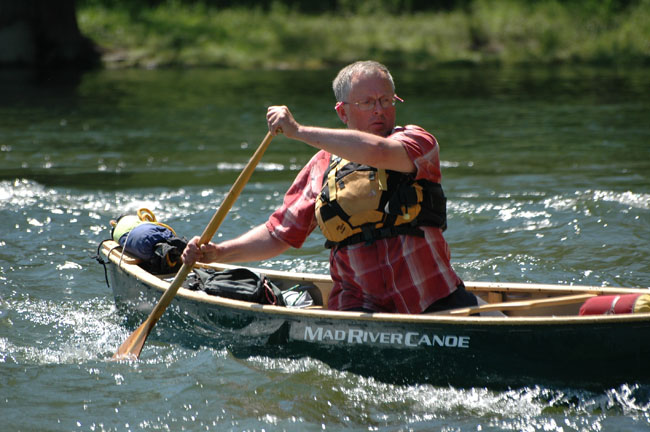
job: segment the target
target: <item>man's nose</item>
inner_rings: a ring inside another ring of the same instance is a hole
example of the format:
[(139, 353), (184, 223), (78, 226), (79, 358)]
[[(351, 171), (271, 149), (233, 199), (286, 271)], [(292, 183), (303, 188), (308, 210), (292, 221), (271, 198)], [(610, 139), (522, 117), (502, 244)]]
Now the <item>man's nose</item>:
[(380, 99), (376, 99), (374, 102), (373, 108), (373, 112), (375, 113), (379, 113), (379, 112), (384, 110), (387, 108), (384, 108), (381, 104)]

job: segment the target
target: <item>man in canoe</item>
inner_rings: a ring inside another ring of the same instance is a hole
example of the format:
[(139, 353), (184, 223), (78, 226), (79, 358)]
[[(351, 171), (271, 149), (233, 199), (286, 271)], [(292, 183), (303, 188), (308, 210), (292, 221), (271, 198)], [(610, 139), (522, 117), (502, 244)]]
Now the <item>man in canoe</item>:
[(298, 175), (285, 195), (283, 205), (272, 214), (267, 221), (237, 238), (217, 244), (209, 243), (198, 247), (198, 236), (191, 240), (183, 254), (184, 263), (191, 264), (197, 261), (230, 263), (263, 260), (279, 255), (291, 247), (299, 248), (318, 224), (327, 239), (326, 246), (330, 248), (330, 271), (334, 284), (328, 303), (328, 309), (337, 310), (415, 314), (476, 305), (476, 297), (465, 290), (463, 283), (451, 267), (449, 248), (442, 234), (446, 226), (446, 200), (442, 191), (438, 143), (432, 135), (418, 126), (395, 126), (397, 96), (391, 74), (384, 65), (371, 61), (360, 61), (347, 66), (339, 72), (333, 83), (336, 100), (335, 110), (347, 129), (336, 129), (308, 126), (297, 123), (287, 106), (270, 106), (267, 112), (267, 123), (271, 134), (283, 133), (286, 137), (309, 144), (319, 150)]

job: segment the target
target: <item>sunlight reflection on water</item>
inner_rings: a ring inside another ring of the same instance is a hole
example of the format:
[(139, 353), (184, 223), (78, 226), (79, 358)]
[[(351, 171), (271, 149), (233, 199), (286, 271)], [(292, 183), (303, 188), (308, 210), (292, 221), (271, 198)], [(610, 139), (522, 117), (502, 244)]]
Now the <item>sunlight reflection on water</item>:
[[(116, 309), (101, 267), (92, 258), (100, 241), (109, 237), (109, 220), (145, 207), (188, 239), (202, 231), (265, 132), (264, 114), (271, 82), (287, 89), (298, 80), (315, 89), (308, 94), (276, 93), (308, 123), (340, 126), (331, 108), (330, 72), (170, 71), (104, 71), (86, 75), (74, 88), (20, 85), (13, 89), (18, 106), (2, 106), (0, 157), (0, 384), (0, 415), (7, 430), (295, 430), (596, 431), (649, 429), (650, 421), (650, 388), (629, 383), (600, 393), (532, 386), (502, 391), (474, 388), (392, 385), (331, 368), (316, 359), (256, 356), (242, 359), (233, 354), (232, 341), (223, 335), (206, 335), (186, 322), (158, 323), (139, 362), (107, 362), (132, 329)], [(650, 286), (648, 237), (650, 217), (647, 71), (567, 70), (555, 66), (547, 70), (477, 70), (395, 71), (402, 95), (411, 95), (399, 111), (399, 120), (423, 125), (439, 138), (449, 223), (445, 236), (450, 245), (454, 267), (463, 280)], [(228, 240), (263, 222), (282, 201), (284, 192), (314, 149), (278, 136), (215, 237)], [(303, 245), (257, 267), (327, 274), (329, 255), (317, 230)]]

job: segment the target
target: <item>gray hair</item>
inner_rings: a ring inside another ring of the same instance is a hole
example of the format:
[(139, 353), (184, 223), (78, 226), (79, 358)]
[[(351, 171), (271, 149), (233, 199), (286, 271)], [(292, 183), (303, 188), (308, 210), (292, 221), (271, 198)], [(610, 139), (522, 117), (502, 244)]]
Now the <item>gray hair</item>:
[(393, 79), (387, 67), (382, 64), (375, 61), (358, 61), (341, 69), (336, 77), (333, 81), (333, 89), (337, 102), (345, 102), (347, 98), (351, 88), (352, 79), (358, 75), (364, 75), (383, 74), (390, 82), (394, 93), (395, 87)]

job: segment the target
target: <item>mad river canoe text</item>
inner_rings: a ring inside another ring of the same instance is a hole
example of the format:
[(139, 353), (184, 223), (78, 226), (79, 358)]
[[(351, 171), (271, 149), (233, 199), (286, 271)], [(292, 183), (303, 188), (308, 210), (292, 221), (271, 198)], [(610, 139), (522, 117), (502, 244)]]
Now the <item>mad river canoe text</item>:
[(305, 326), (304, 331), (304, 335), (301, 339), (307, 341), (330, 342), (342, 342), (352, 344), (383, 344), (397, 346), (413, 347), (424, 346), (458, 348), (469, 348), (470, 336), (446, 335), (441, 335), (413, 332), (376, 332), (359, 329), (335, 329), (320, 327)]

